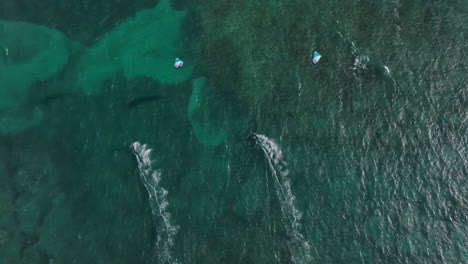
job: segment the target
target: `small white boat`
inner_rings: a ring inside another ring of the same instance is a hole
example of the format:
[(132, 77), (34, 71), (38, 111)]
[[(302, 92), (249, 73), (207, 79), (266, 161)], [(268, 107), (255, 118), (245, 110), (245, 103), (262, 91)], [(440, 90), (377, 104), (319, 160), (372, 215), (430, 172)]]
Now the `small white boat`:
[(312, 60), (313, 64), (317, 64), (321, 58), (322, 57), (321, 54), (317, 53), (319, 52), (314, 52)]
[(177, 68), (182, 68), (183, 66), (183, 61), (178, 58), (176, 58), (174, 64), (174, 68), (179, 69)]

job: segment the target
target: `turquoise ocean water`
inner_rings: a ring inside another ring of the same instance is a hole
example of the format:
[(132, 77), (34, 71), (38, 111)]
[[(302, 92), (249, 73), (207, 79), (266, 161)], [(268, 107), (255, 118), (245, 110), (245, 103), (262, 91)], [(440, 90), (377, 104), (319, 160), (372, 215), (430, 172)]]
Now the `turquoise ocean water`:
[[(468, 69), (468, 2), (432, 0), (258, 1), (115, 0), (111, 1), (1, 0), (0, 5), (0, 264), (33, 263), (348, 263), (468, 263)], [(314, 50), (324, 55), (315, 67), (310, 59)], [(184, 60), (184, 68), (176, 70), (172, 65), (176, 56)]]

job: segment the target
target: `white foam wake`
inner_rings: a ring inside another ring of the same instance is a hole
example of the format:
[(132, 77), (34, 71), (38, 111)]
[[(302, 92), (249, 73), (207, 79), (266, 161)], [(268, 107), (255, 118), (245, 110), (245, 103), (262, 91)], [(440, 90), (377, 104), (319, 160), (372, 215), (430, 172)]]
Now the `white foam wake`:
[(312, 259), (310, 252), (310, 246), (302, 234), (300, 220), (302, 216), (302, 212), (296, 208), (294, 203), (295, 197), (291, 189), (291, 182), (288, 176), (288, 171), (286, 167), (286, 162), (284, 161), (283, 154), (279, 146), (271, 139), (263, 135), (254, 134), (254, 137), (264, 153), (272, 173), (273, 179), (275, 183), (275, 188), (280, 204), (285, 229), (289, 237), (288, 245), (291, 252), (293, 262), (297, 264), (310, 263)]
[(170, 220), (171, 216), (167, 209), (168, 209), (169, 203), (167, 199), (168, 191), (160, 186), (161, 172), (152, 167), (151, 151), (146, 144), (141, 145), (138, 141), (131, 144), (132, 151), (136, 157), (141, 178), (145, 187), (148, 192), (150, 204), (156, 227), (156, 232), (157, 238), (156, 247), (158, 251), (158, 257), (159, 263), (177, 263), (177, 260), (172, 257), (170, 250), (173, 245), (175, 236), (179, 227), (171, 225)]
[(354, 70), (359, 69), (365, 70), (367, 69), (367, 65), (369, 61), (369, 56), (365, 55), (357, 55), (354, 60), (354, 66), (353, 68)]

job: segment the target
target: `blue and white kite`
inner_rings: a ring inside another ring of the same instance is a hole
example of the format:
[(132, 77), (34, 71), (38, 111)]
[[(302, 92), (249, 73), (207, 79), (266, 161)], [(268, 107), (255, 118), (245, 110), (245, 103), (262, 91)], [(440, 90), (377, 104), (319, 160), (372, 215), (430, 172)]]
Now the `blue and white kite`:
[(177, 68), (182, 68), (183, 66), (183, 61), (178, 58), (176, 58), (174, 64), (174, 68), (179, 69)]
[(313, 64), (317, 64), (321, 58), (322, 57), (321, 54), (317, 53), (319, 52), (314, 52), (312, 60)]

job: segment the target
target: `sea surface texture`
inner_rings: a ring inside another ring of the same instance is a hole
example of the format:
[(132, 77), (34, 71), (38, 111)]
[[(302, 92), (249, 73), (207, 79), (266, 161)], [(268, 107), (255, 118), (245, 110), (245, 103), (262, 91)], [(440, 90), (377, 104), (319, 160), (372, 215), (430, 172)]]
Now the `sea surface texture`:
[[(468, 263), (468, 1), (456, 0), (235, 0), (0, 0), (0, 264), (173, 264), (200, 264), (413, 263)], [(310, 61), (315, 50), (323, 56), (316, 66)], [(184, 68), (174, 69), (175, 57), (184, 60)]]

